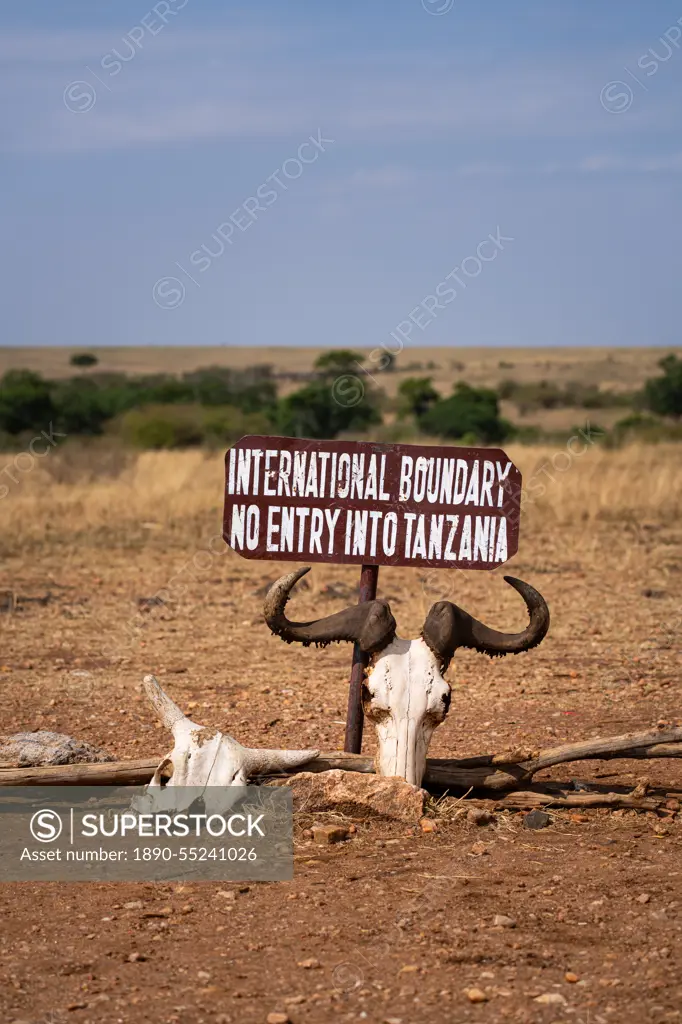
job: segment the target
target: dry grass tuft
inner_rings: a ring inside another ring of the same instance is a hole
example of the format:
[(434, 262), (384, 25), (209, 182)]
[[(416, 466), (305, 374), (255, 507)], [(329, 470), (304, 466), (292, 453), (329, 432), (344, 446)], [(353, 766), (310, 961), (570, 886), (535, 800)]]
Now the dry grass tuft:
[[(5, 552), (52, 542), (84, 544), (106, 541), (135, 546), (157, 535), (166, 543), (220, 529), (223, 481), (223, 461), (220, 455), (195, 450), (176, 452), (148, 452), (133, 456), (108, 452), (96, 456), (91, 449), (63, 449), (33, 463), (31, 471), (19, 474), (0, 503), (0, 534)], [(567, 448), (509, 446), (506, 451), (522, 470), (525, 490), (524, 519), (526, 526), (578, 525), (597, 521), (669, 521), (682, 514), (682, 469), (679, 446), (662, 444), (657, 446), (632, 446), (613, 451), (588, 444), (580, 454), (574, 454)], [(574, 443), (574, 451), (582, 451), (583, 444)]]

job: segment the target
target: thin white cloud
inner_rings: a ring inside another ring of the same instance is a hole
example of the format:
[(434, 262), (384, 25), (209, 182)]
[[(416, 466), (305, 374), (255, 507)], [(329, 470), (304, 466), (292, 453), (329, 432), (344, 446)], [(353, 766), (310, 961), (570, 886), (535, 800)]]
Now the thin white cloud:
[(612, 154), (597, 154), (586, 157), (579, 162), (577, 169), (584, 172), (595, 173), (608, 172), (643, 173), (661, 173), (682, 171), (682, 153), (665, 155), (642, 157), (623, 156)]
[[(506, 173), (505, 160), (476, 159), (476, 148), (530, 142), (574, 141), (591, 137), (625, 137), (670, 127), (670, 105), (660, 100), (650, 112), (630, 110), (621, 118), (610, 117), (600, 104), (594, 69), (569, 68), (567, 59), (492, 64), (469, 55), (457, 64), (418, 51), (379, 53), (373, 58), (338, 53), (333, 60), (324, 60), (310, 40), (250, 26), (199, 32), (183, 27), (181, 11), (157, 36), (147, 35), (129, 61), (118, 59), (132, 53), (115, 32), (16, 33), (0, 41), (0, 127), (5, 149), (46, 152), (117, 149), (228, 138), (274, 138), (308, 133), (319, 125), (348, 142), (390, 144), (440, 142), (468, 147), (473, 156), (462, 164), (458, 173), (472, 177)], [(84, 82), (93, 95), (92, 108), (81, 112), (69, 109), (63, 98), (72, 82)], [(360, 172), (359, 187), (373, 187)]]

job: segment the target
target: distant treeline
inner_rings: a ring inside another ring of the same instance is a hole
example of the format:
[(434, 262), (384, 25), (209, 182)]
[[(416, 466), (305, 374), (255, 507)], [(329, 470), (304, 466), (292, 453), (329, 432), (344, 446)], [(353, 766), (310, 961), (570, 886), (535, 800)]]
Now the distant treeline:
[(456, 383), (450, 395), (441, 395), (429, 377), (407, 377), (400, 382), (397, 397), (389, 400), (376, 382), (375, 374), (396, 371), (393, 356), (369, 372), (363, 367), (364, 355), (350, 350), (331, 350), (318, 358), (311, 373), (299, 376), (304, 386), (284, 396), (279, 394), (279, 381), (269, 365), (257, 365), (241, 370), (213, 366), (181, 375), (161, 374), (137, 376), (97, 371), (97, 358), (88, 352), (75, 355), (70, 362), (82, 372), (65, 379), (49, 380), (30, 370), (10, 370), (0, 381), (0, 444), (7, 448), (49, 426), (67, 436), (117, 435), (127, 443), (142, 448), (169, 448), (205, 444), (218, 446), (231, 442), (246, 433), (270, 432), (287, 436), (319, 438), (369, 434), (388, 441), (420, 435), (472, 443), (498, 443), (514, 437), (523, 441), (547, 440), (539, 428), (516, 425), (500, 415), (500, 400), (513, 404), (522, 416), (539, 409), (565, 407), (595, 410), (621, 406), (631, 411), (610, 433), (611, 440), (635, 433), (651, 439), (680, 436), (682, 411), (682, 360), (672, 354), (660, 361), (661, 374), (647, 381), (641, 393), (617, 393), (574, 382), (561, 386), (547, 380), (532, 384), (504, 379), (496, 389)]

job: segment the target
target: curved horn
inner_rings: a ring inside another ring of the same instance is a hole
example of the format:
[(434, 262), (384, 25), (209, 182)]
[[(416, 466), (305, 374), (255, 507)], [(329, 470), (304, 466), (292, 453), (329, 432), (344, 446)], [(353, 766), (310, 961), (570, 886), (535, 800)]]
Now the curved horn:
[(549, 609), (542, 595), (527, 583), (510, 576), (504, 576), (505, 581), (522, 595), (530, 616), (530, 622), (522, 632), (515, 634), (506, 634), (488, 627), (451, 602), (441, 601), (434, 604), (428, 614), (422, 630), (422, 636), (429, 647), (441, 660), (443, 669), (447, 668), (457, 647), (472, 648), (491, 657), (520, 653), (538, 645), (547, 633), (550, 621)]
[(146, 694), (153, 708), (163, 725), (171, 732), (179, 722), (188, 722), (192, 725), (181, 710), (164, 691), (156, 678), (152, 675), (146, 675), (143, 680), (143, 686)]
[(309, 622), (291, 622), (286, 618), (285, 607), (293, 587), (299, 579), (310, 571), (310, 567), (305, 567), (283, 576), (271, 586), (264, 603), (264, 618), (271, 631), (287, 642), (301, 642), (305, 647), (313, 643), (324, 646), (334, 641), (346, 641), (357, 642), (363, 652), (372, 653), (384, 648), (395, 636), (396, 624), (387, 602), (378, 600), (352, 606), (329, 616)]

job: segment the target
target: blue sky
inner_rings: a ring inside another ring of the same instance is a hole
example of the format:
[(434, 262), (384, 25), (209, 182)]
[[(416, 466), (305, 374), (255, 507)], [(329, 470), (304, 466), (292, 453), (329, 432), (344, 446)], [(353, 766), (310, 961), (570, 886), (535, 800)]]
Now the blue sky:
[[(342, 3), (203, 0), (34, 2), (4, 6), (0, 50), (3, 345), (269, 344), (382, 345), (402, 322), (411, 345), (679, 345), (679, 255), (682, 167), (682, 4), (659, 0), (347, 0)], [(425, 314), (421, 303), (453, 286), (456, 295)], [(481, 246), (492, 235), (509, 241)]]

